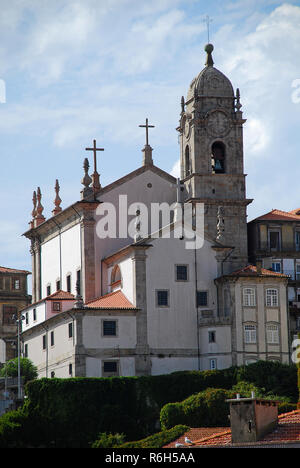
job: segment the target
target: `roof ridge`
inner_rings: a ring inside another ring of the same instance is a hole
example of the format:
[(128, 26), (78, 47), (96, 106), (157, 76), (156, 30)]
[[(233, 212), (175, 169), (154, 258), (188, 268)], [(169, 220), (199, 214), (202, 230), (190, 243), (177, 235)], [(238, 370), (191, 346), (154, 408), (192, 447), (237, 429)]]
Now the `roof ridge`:
[(86, 304), (88, 304), (99, 300), (105, 298), (109, 297), (117, 293), (121, 293), (126, 297), (124, 293), (119, 289), (115, 291), (113, 291), (111, 292), (95, 298), (86, 302)]

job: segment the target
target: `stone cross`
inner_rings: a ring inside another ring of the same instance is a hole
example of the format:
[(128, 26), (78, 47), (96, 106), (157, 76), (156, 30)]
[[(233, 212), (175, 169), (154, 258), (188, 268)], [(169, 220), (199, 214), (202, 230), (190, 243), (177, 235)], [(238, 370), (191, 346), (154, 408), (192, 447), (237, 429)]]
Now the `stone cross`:
[(213, 20), (207, 15), (205, 19), (204, 20), (205, 24), (206, 22), (207, 27), (208, 43), (209, 45), (210, 39), (210, 24)]
[(149, 142), (148, 129), (151, 128), (155, 128), (155, 126), (153, 125), (149, 125), (148, 120), (148, 118), (146, 118), (146, 124), (144, 125), (139, 125), (139, 127), (144, 128), (146, 128), (146, 146), (149, 146)]
[(97, 148), (96, 141), (97, 140), (93, 140), (93, 147), (91, 148), (84, 148), (88, 151), (93, 151), (94, 163), (94, 173), (92, 177), (93, 177), (93, 188), (95, 192), (99, 191), (100, 188), (99, 175), (97, 171), (97, 151), (104, 151), (104, 148)]

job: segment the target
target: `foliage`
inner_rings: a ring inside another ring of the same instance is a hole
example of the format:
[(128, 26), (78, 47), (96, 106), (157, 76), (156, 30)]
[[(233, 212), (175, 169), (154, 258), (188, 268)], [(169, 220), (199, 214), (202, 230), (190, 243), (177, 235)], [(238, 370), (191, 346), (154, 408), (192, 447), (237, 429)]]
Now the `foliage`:
[(138, 441), (128, 442), (121, 445), (117, 448), (160, 448), (178, 438), (189, 430), (189, 427), (184, 425), (178, 425), (168, 430), (164, 430), (158, 433), (156, 433), (144, 439)]
[(291, 412), (296, 410), (297, 408), (297, 404), (295, 403), (287, 403), (283, 402), (278, 405), (278, 414), (281, 414)]
[(118, 434), (112, 434), (103, 433), (99, 434), (98, 439), (92, 444), (92, 448), (112, 448), (117, 447), (122, 444), (123, 444), (125, 439), (125, 435), (117, 433)]
[(229, 411), (229, 405), (226, 400), (234, 397), (234, 392), (223, 389), (213, 389), (211, 388), (197, 394), (193, 395), (179, 403), (170, 403), (164, 406), (160, 413), (161, 428), (168, 429), (178, 424), (184, 424), (193, 427), (204, 427), (227, 426), (229, 425), (229, 421), (228, 417)]
[[(24, 379), (24, 384), (31, 380), (36, 379), (38, 375), (37, 368), (33, 364), (28, 358), (20, 357), (20, 374)], [(0, 376), (3, 377), (7, 376), (12, 377), (18, 377), (18, 358), (15, 358), (6, 362), (0, 371)]]

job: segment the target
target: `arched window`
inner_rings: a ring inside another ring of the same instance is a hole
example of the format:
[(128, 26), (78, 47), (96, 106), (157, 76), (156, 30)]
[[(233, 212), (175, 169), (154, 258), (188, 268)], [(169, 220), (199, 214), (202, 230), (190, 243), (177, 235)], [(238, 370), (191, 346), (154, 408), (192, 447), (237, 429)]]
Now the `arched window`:
[(111, 286), (115, 287), (120, 285), (122, 280), (121, 273), (120, 269), (118, 265), (115, 265), (112, 271), (111, 276)]
[(221, 142), (215, 142), (212, 146), (212, 155), (211, 153), (212, 161), (212, 169), (215, 174), (225, 173), (225, 160), (226, 156), (225, 151), (225, 145)]
[(185, 153), (185, 175), (186, 177), (191, 174), (190, 159), (190, 155), (189, 146), (186, 146)]

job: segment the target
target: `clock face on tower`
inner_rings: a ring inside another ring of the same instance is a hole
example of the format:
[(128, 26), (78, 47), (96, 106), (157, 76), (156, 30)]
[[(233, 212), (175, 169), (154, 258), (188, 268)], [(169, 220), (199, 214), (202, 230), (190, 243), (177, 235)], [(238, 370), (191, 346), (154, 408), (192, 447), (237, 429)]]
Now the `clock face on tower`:
[(224, 112), (220, 111), (213, 111), (213, 112), (209, 114), (207, 121), (207, 129), (209, 133), (213, 136), (217, 137), (221, 137), (225, 136), (228, 132), (230, 128), (230, 125), (229, 120), (227, 116)]

